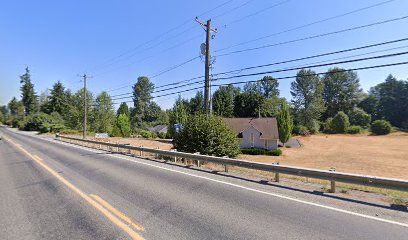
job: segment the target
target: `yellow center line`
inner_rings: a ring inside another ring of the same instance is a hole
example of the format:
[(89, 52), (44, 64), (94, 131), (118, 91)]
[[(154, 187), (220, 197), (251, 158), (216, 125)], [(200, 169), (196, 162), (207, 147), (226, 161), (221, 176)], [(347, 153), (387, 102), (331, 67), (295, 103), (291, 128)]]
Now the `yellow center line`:
[(144, 239), (131, 228), (102, 206), (91, 198), (60, 175), (54, 170), (47, 166), (40, 157), (31, 154), (19, 145), (10, 139), (4, 138), (7, 141), (14, 145), (18, 149), (40, 165), (41, 166), (65, 185), (76, 193), (91, 205), (102, 213), (107, 218), (113, 223), (127, 233), (132, 239), (137, 240), (142, 240)]
[(143, 231), (145, 230), (144, 227), (139, 224), (134, 222), (134, 221), (118, 210), (111, 205), (100, 197), (96, 195), (92, 194), (89, 195), (96, 201), (114, 214), (118, 217), (132, 226), (139, 231)]
[(32, 156), (32, 157), (39, 161), (43, 161), (39, 156), (35, 155)]

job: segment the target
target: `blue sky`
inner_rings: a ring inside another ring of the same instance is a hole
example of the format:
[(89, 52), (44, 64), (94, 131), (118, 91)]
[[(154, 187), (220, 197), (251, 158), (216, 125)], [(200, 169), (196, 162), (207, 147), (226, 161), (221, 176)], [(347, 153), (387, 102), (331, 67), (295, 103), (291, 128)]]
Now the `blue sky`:
[[(113, 1), (58, 1), (44, 0), (28, 1), (0, 1), (0, 105), (6, 104), (13, 96), (19, 97), (19, 76), (24, 73), (24, 67), (29, 66), (38, 95), (59, 80), (74, 92), (83, 86), (78, 75), (85, 73), (94, 77), (88, 81), (88, 88), (96, 95), (102, 91), (128, 86), (108, 93), (115, 95), (130, 92), (132, 85), (140, 75), (153, 76), (171, 67), (198, 56), (200, 51), (200, 44), (205, 41), (205, 31), (193, 20), (197, 16), (204, 21), (211, 18), (213, 27), (218, 29), (211, 45), (214, 56), (243, 49), (278, 43), (381, 21), (408, 15), (408, 1), (402, 0), (387, 1), (383, 0), (364, 1), (346, 0), (341, 1), (327, 0), (228, 0), (190, 1), (186, 0), (154, 1), (117, 0)], [(281, 61), (408, 37), (408, 19), (329, 36), (224, 56), (216, 57), (212, 73), (222, 72), (250, 66)], [(180, 81), (204, 75), (204, 62), (199, 58), (151, 79), (156, 86)], [(238, 74), (272, 70), (383, 50), (387, 51), (369, 54), (360, 57), (408, 51), (408, 41), (400, 43), (322, 58), (252, 70)], [(408, 79), (408, 67), (404, 65), (358, 72), (362, 88), (366, 90), (383, 81), (390, 72), (401, 79)], [(351, 68), (406, 61), (407, 55), (343, 65), (339, 67)], [(256, 41), (252, 40), (384, 2), (378, 6)], [(290, 79), (280, 81), (280, 94), (290, 100)], [(172, 107), (176, 95), (154, 99), (164, 108)], [(226, 80), (221, 83), (257, 79), (262, 76)], [(200, 86), (195, 85), (154, 94), (158, 95)], [(294, 71), (271, 75), (275, 77), (295, 76)], [(182, 94), (186, 98), (193, 96), (195, 91)], [(317, 71), (326, 71), (328, 67), (313, 69)], [(249, 41), (243, 45), (233, 46)]]

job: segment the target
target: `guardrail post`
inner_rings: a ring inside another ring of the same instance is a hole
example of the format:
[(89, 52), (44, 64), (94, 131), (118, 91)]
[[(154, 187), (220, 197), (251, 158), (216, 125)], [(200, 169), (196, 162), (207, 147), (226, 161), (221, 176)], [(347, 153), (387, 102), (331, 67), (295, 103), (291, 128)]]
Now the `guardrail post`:
[[(279, 182), (280, 180), (280, 175), (277, 171), (275, 174), (275, 182)], [(276, 165), (279, 165), (279, 162), (277, 162)]]
[[(159, 159), (159, 154), (157, 152), (155, 155), (156, 160), (157, 159)], [(156, 147), (157, 151), (159, 148), (160, 147)]]
[[(200, 160), (196, 160), (196, 166), (199, 167), (200, 167)], [(200, 153), (201, 152), (197, 152), (193, 154), (199, 155)]]
[[(140, 150), (140, 156), (143, 156), (143, 152), (144, 151)], [(140, 145), (140, 149), (141, 148), (144, 146)]]
[[(331, 186), (330, 189), (330, 193), (335, 193), (336, 191), (336, 185), (335, 181), (331, 180), (330, 182)], [(328, 171), (334, 172), (336, 171), (335, 168), (332, 168)]]
[[(174, 162), (177, 163), (177, 156), (174, 157)], [(171, 150), (177, 152), (177, 149), (173, 149), (175, 150)]]
[(228, 165), (224, 165), (224, 170), (227, 174), (228, 172)]

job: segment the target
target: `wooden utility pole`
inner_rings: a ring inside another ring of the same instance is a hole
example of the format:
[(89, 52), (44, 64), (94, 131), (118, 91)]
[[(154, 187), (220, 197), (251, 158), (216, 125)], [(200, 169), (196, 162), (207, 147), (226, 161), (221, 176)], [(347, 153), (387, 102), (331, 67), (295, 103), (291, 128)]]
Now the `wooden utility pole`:
[(86, 133), (87, 117), (87, 98), (86, 91), (87, 93), (86, 86), (86, 82), (88, 78), (92, 78), (85, 74), (82, 76), (84, 83), (84, 88), (83, 99), (84, 111), (83, 132), (83, 139), (87, 138), (86, 137)]
[(217, 32), (217, 29), (212, 29), (211, 26), (211, 19), (207, 20), (207, 23), (205, 24), (197, 19), (196, 17), (196, 22), (197, 22), (203, 27), (206, 32), (206, 42), (205, 63), (205, 74), (204, 95), (204, 111), (206, 114), (210, 114), (210, 107), (211, 109), (210, 102), (210, 77), (211, 57), (210, 50), (211, 32)]

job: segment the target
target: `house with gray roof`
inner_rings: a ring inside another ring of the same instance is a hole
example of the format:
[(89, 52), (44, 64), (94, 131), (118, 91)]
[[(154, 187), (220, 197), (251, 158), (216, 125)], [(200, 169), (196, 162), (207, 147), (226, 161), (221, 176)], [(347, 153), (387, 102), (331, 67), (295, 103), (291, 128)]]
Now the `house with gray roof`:
[(276, 118), (223, 118), (224, 122), (235, 132), (240, 142), (240, 148), (261, 148), (270, 150), (274, 150), (278, 149), (279, 137), (277, 122)]
[(167, 133), (168, 129), (167, 125), (157, 125), (155, 126), (147, 129), (150, 130), (148, 131), (159, 133)]

